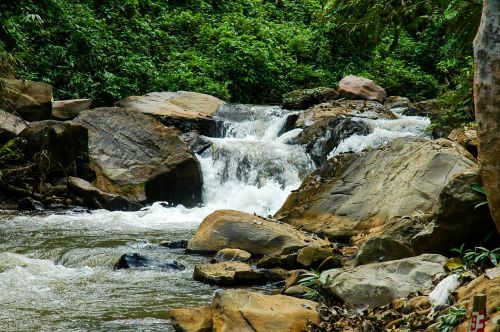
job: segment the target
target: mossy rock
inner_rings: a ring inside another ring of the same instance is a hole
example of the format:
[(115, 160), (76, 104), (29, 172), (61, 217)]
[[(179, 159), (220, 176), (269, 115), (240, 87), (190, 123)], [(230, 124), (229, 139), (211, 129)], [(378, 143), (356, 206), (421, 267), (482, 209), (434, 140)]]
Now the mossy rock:
[(328, 101), (333, 100), (338, 98), (338, 93), (335, 89), (326, 87), (317, 87), (319, 88), (310, 89), (296, 90), (284, 95), (283, 100), (282, 106), (287, 109), (296, 109), (301, 110), (306, 109), (317, 104), (323, 103)]

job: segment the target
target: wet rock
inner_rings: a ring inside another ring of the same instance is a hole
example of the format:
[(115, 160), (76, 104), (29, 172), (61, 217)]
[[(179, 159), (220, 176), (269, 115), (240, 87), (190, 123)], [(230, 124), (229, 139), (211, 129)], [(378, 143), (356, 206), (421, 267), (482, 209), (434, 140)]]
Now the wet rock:
[(223, 262), (211, 264), (210, 263), (206, 264), (196, 265), (193, 274), (193, 279), (201, 282), (223, 286), (247, 285), (264, 283), (265, 281), (262, 273), (254, 269), (247, 264), (242, 262), (230, 261), (232, 262)]
[(94, 185), (101, 190), (122, 196), (132, 202), (144, 202), (167, 201), (173, 204), (182, 204), (190, 207), (201, 202), (202, 177), (199, 162), (183, 141), (179, 138), (175, 129), (165, 127), (153, 118), (138, 112), (115, 108), (99, 108), (83, 112), (73, 121), (86, 127), (89, 131), (89, 146), (91, 163), (97, 177)]
[(285, 133), (296, 128), (296, 123), (299, 117), (299, 114), (291, 114), (287, 116), (285, 124), (278, 134), (278, 136), (280, 136)]
[(270, 269), (263, 269), (259, 270), (263, 273), (265, 279), (272, 282), (280, 282), (286, 280), (287, 277), (289, 272), (287, 270), (280, 268), (274, 268)]
[(82, 198), (86, 207), (93, 209), (104, 209), (112, 211), (135, 211), (143, 207), (139, 204), (130, 202), (121, 196), (107, 193), (95, 187), (87, 181), (76, 177), (69, 177), (67, 182), (68, 192), (71, 194)]
[(303, 298), (305, 294), (309, 292), (310, 290), (308, 287), (300, 285), (294, 285), (284, 290), (283, 294), (289, 296), (300, 298)]
[(14, 111), (21, 116), (24, 120), (31, 121), (38, 121), (50, 119), (51, 115), (52, 90), (52, 86), (45, 83), (26, 80), (10, 79), (1, 78), (0, 81), (0, 96), (8, 106), (8, 110)]
[(45, 210), (45, 206), (40, 202), (30, 197), (26, 197), (19, 200), (18, 201), (18, 205), (17, 209), (20, 211), (41, 211)]
[(78, 116), (79, 113), (90, 109), (92, 103), (92, 99), (74, 99), (70, 100), (61, 100), (52, 102), (52, 117), (59, 120), (69, 120), (73, 119)]
[(113, 269), (143, 268), (149, 268), (165, 270), (184, 270), (185, 266), (178, 262), (174, 260), (169, 260), (161, 261), (143, 256), (137, 253), (131, 254), (123, 254), (115, 265)]
[(178, 240), (176, 241), (164, 241), (158, 244), (161, 246), (164, 247), (171, 249), (183, 249), (187, 248), (188, 242), (187, 240)]
[(4, 144), (11, 139), (15, 137), (25, 129), (27, 125), (25, 121), (19, 117), (13, 114), (0, 110), (0, 144)]
[(210, 306), (201, 306), (203, 307), (182, 308), (172, 309), (170, 312), (170, 322), (174, 328), (176, 332), (212, 332), (212, 311)]
[(394, 239), (386, 237), (373, 237), (366, 241), (361, 247), (356, 257), (356, 265), (362, 265), (375, 262), (381, 262), (401, 259), (410, 257), (415, 255), (413, 251), (406, 245)]
[(364, 265), (353, 268), (346, 268), (322, 272), (327, 274), (327, 282), (325, 288), (327, 292), (343, 301), (355, 306), (360, 305), (368, 305), (372, 307), (382, 306), (389, 303), (394, 299), (405, 297), (411, 293), (421, 291), (432, 286), (432, 277), (439, 273), (444, 273), (443, 265), (447, 258), (439, 255), (425, 254), (419, 256), (393, 261)]
[(399, 108), (410, 109), (412, 108), (412, 104), (408, 98), (399, 96), (390, 96), (385, 99), (384, 106), (384, 107), (388, 112), (392, 109)]
[(289, 255), (273, 256), (272, 257), (266, 256), (262, 257), (257, 263), (256, 266), (260, 268), (265, 268), (270, 269), (274, 268), (293, 269), (297, 268), (297, 254), (287, 254)]
[(219, 250), (214, 257), (214, 260), (218, 262), (227, 261), (235, 261), (244, 262), (248, 261), (251, 257), (251, 254), (243, 250), (238, 249), (226, 248), (225, 249)]
[(193, 238), (189, 243), (187, 249), (189, 252), (211, 254), (225, 248), (236, 248), (244, 250), (252, 254), (274, 256), (285, 254), (309, 245), (327, 245), (325, 241), (302, 232), (289, 225), (272, 222), (254, 215), (242, 212), (231, 210), (219, 210), (214, 212), (205, 218), (199, 227)]
[(298, 90), (293, 91), (284, 95), (282, 105), (284, 109), (302, 110), (306, 109), (314, 105), (326, 102), (330, 100), (337, 99), (339, 94), (335, 89), (326, 87), (318, 87), (318, 88)]
[(303, 248), (298, 251), (297, 262), (301, 264), (303, 267), (316, 269), (322, 262), (333, 254), (333, 250), (334, 249), (330, 248), (311, 246)]
[(363, 77), (349, 75), (343, 78), (339, 83), (339, 92), (340, 96), (349, 99), (360, 99), (373, 101), (377, 101), (383, 103), (386, 97), (386, 93), (384, 89), (378, 85), (373, 82), (373, 81)]
[(285, 281), (285, 289), (289, 289), (288, 288), (298, 284), (302, 278), (303, 274), (307, 273), (308, 272), (307, 270), (299, 269), (297, 270), (289, 271), (289, 272)]
[(184, 132), (195, 130), (206, 136), (215, 136), (217, 126), (216, 122), (212, 117), (225, 102), (215, 97), (209, 95), (193, 92), (180, 91), (178, 92), (155, 92), (147, 94), (143, 96), (131, 96), (117, 102), (116, 105), (127, 109), (136, 111), (153, 116), (166, 126), (174, 126)]
[(282, 295), (264, 295), (256, 292), (252, 292), (241, 290), (225, 290), (216, 293), (211, 305), (212, 311), (213, 331), (222, 332), (244, 331), (263, 332), (300, 332), (306, 330), (306, 325), (308, 322), (319, 323), (321, 319), (316, 309), (317, 303), (307, 300), (299, 299)]
[(198, 134), (198, 133), (192, 131), (190, 132), (184, 133), (178, 136), (188, 145), (188, 146), (190, 150), (194, 153), (199, 154), (203, 153), (206, 150), (211, 147), (211, 142), (206, 139)]
[(328, 257), (318, 266), (317, 271), (321, 272), (327, 270), (341, 267), (342, 265), (341, 259), (339, 257), (331, 256), (329, 257)]

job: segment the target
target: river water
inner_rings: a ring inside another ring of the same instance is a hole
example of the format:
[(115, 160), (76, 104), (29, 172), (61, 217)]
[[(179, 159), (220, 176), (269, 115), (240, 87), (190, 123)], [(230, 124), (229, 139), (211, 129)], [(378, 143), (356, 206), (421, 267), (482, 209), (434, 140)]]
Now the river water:
[[(78, 211), (31, 214), (21, 214), (4, 211), (0, 213), (0, 331), (110, 331), (173, 331), (168, 322), (169, 308), (208, 304), (217, 288), (196, 282), (191, 278), (195, 264), (206, 261), (205, 257), (184, 255), (182, 249), (168, 249), (158, 245), (160, 241), (190, 239), (202, 219), (217, 209), (234, 209), (262, 215), (274, 214), (289, 194), (315, 166), (302, 146), (285, 144), (292, 138), (300, 133), (298, 129), (279, 135), (290, 112), (275, 106), (228, 105), (217, 114), (225, 121), (219, 138), (208, 138), (212, 147), (198, 156), (202, 169), (204, 181), (203, 206), (188, 209), (182, 206), (171, 207), (158, 203), (137, 212)], [(368, 136), (348, 138), (329, 155), (379, 146), (396, 137), (409, 136), (425, 136), (428, 118), (401, 116), (395, 120), (366, 120), (373, 131)], [(187, 267), (184, 271), (144, 270), (135, 269), (113, 270), (113, 266), (123, 253), (137, 253), (160, 260), (175, 259)]]

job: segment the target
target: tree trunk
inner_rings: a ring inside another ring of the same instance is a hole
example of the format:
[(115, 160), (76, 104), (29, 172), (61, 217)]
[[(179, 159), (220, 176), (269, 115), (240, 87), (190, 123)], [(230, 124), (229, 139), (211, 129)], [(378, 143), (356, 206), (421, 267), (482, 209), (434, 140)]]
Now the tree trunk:
[(478, 158), (480, 163), (481, 175), (486, 192), (488, 202), (493, 219), (500, 233), (500, 0), (484, 0), (481, 22), (478, 32), (474, 41), (475, 75), (474, 80), (474, 99), (479, 142), (478, 151)]

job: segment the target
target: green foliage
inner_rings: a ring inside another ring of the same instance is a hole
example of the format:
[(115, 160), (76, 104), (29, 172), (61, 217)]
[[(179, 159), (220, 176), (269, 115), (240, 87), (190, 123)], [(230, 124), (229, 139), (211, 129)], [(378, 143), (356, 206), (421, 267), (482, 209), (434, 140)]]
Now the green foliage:
[[(484, 187), (478, 184), (473, 184), (471, 187), (471, 189), (481, 194), (486, 198), (486, 192)], [(480, 201), (475, 205), (474, 209), (476, 209), (484, 205), (487, 205), (488, 203), (487, 199)]]
[(439, 317), (437, 325), (438, 330), (442, 332), (450, 332), (466, 318), (467, 310), (466, 308), (459, 306), (451, 307), (448, 309), (448, 313)]
[(493, 266), (497, 266), (499, 262), (500, 258), (500, 248), (496, 248), (491, 250), (483, 247), (476, 247), (473, 249), (466, 250), (463, 256), (465, 262), (469, 265), (473, 264), (477, 266), (482, 267), (492, 264)]
[(322, 276), (321, 273), (315, 270), (310, 271), (303, 274), (299, 284), (308, 288), (306, 295), (305, 293), (305, 298), (317, 301), (323, 298), (323, 292), (324, 294), (323, 288), (326, 283), (326, 275)]

